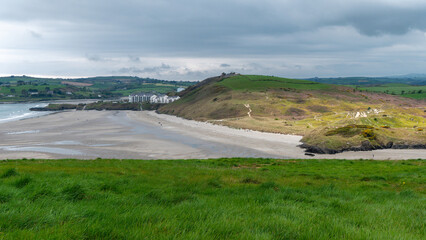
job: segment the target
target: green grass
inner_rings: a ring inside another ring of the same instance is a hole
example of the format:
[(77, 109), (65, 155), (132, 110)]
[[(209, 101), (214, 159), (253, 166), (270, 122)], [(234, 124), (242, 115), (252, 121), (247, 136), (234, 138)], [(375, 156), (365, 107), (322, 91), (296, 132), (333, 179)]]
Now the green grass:
[(278, 77), (255, 75), (239, 75), (222, 80), (218, 84), (234, 90), (264, 91), (268, 89), (283, 89), (312, 90), (327, 89), (331, 87), (326, 84), (319, 83), (305, 80), (301, 80), (282, 78)]
[(395, 95), (400, 95), (404, 97), (412, 98), (417, 99), (426, 99), (426, 86), (421, 86), (411, 85), (399, 83), (388, 83), (390, 84), (386, 84), (374, 86), (356, 86), (352, 85), (351, 87), (357, 87), (357, 89), (365, 91), (374, 92), (378, 92), (390, 94)]
[[(26, 90), (27, 91), (30, 89), (34, 89), (38, 91), (45, 91), (46, 87), (48, 87), (52, 90), (56, 88), (60, 88), (65, 86), (63, 85), (36, 85), (38, 86), (30, 85), (24, 85), (20, 86), (2, 87), (0, 85), (0, 93), (8, 94), (21, 95), (22, 90)], [(16, 92), (12, 92), (12, 89), (16, 90), (14, 91)]]
[(156, 84), (146, 84), (138, 86), (137, 86), (134, 88), (122, 90), (116, 90), (115, 93), (120, 93), (124, 95), (124, 96), (139, 92), (154, 92), (166, 94), (166, 93), (174, 91), (179, 87), (186, 87), (184, 86), (179, 86), (181, 85), (176, 86), (172, 85)]
[(411, 94), (413, 93), (409, 94), (404, 94), (400, 96), (416, 99), (426, 99), (426, 91), (425, 91), (421, 93)]
[(182, 160), (168, 161), (106, 160), (83, 161), (73, 160), (21, 160), (0, 162), (0, 239), (387, 239), (425, 239), (425, 192), (426, 172), (424, 160), (398, 161), (296, 160), (242, 159), (219, 159), (215, 160)]

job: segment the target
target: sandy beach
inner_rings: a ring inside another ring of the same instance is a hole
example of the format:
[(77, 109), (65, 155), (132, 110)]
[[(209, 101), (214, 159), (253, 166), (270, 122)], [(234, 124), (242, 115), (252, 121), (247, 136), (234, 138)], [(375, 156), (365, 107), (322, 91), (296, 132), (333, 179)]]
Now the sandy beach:
[(425, 158), (426, 150), (380, 150), (364, 152), (347, 152), (334, 155), (317, 155), (313, 157), (305, 155), (303, 149), (297, 147), (300, 143), (301, 136), (285, 135), (235, 129), (203, 122), (192, 121), (148, 111), (137, 112), (125, 111), (71, 111), (52, 114), (45, 116), (0, 124), (0, 159), (61, 159), (65, 158), (88, 159), (104, 158), (125, 159), (198, 159), (229, 157), (280, 158), (284, 159), (303, 158), (372, 159), (382, 160), (391, 159), (412, 159)]

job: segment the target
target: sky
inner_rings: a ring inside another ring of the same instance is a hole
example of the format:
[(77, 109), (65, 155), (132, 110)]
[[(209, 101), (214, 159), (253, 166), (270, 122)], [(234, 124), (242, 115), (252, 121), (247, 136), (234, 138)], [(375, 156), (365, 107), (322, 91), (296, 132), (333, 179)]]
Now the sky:
[(236, 72), (244, 74), (257, 74), (299, 78), (319, 77), (372, 76), (386, 76), (413, 73), (426, 73), (426, 0), (213, 0), (89, 0), (2, 0), (0, 10), (0, 75), (20, 75), (66, 77), (79, 77), (120, 75), (146, 77), (169, 80), (200, 80), (226, 72)]

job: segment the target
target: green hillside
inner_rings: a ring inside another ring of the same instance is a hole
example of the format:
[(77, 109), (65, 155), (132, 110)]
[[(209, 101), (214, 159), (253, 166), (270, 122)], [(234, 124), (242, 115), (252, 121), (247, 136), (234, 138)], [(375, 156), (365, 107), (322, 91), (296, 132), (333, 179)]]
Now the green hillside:
[[(316, 152), (332, 152), (346, 150), (365, 150), (377, 148), (406, 148), (413, 147), (424, 148), (426, 144), (425, 126), (425, 101), (405, 98), (388, 94), (371, 92), (344, 86), (324, 84), (305, 80), (298, 80), (266, 76), (242, 75), (231, 76), (222, 76), (211, 78), (189, 88), (181, 94), (180, 100), (160, 108), (159, 112), (180, 116), (185, 118), (211, 122), (237, 128), (242, 128), (270, 132), (304, 135), (305, 146)], [(355, 130), (356, 134), (327, 134), (331, 129), (345, 127), (350, 125), (368, 125), (367, 129)], [(369, 134), (364, 132), (368, 129)]]
[(326, 84), (319, 83), (305, 80), (299, 80), (283, 78), (275, 77), (271, 76), (251, 75), (239, 75), (231, 78), (227, 78), (219, 82), (218, 85), (224, 86), (228, 88), (234, 90), (247, 91), (264, 91), (270, 89), (279, 89), (283, 88), (303, 90), (308, 90), (327, 89), (331, 87)]

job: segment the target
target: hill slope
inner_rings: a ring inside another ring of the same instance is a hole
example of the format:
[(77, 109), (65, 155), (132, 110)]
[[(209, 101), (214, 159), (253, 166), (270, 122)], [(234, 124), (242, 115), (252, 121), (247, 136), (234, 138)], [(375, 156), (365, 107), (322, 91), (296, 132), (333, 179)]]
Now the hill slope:
[[(398, 148), (422, 148), (426, 147), (425, 122), (425, 101), (414, 100), (380, 93), (363, 92), (349, 87), (326, 84), (304, 80), (298, 80), (266, 76), (231, 75), (210, 78), (196, 85), (190, 87), (180, 94), (180, 100), (162, 107), (158, 111), (162, 113), (171, 114), (190, 119), (212, 122), (233, 127), (280, 133), (304, 135), (303, 142), (310, 151), (327, 153), (348, 150), (364, 150), (389, 147)], [(330, 131), (338, 129), (336, 134)]]

